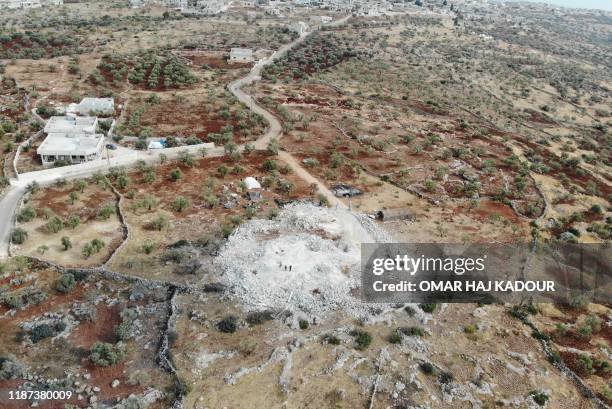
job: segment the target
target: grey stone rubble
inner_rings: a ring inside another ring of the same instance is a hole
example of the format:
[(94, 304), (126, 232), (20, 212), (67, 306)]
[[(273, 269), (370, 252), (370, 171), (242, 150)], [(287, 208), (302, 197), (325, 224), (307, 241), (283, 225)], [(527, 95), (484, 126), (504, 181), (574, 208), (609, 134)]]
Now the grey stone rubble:
[(351, 294), (351, 290), (360, 287), (360, 247), (362, 243), (390, 242), (391, 238), (366, 216), (355, 214), (347, 210), (323, 208), (306, 203), (295, 203), (285, 207), (276, 220), (254, 220), (246, 222), (230, 237), (214, 262), (223, 273), (220, 281), (251, 310), (271, 308), (280, 308), (296, 313), (302, 312), (317, 317), (331, 311), (342, 310), (354, 316), (365, 317), (370, 316), (370, 306)]

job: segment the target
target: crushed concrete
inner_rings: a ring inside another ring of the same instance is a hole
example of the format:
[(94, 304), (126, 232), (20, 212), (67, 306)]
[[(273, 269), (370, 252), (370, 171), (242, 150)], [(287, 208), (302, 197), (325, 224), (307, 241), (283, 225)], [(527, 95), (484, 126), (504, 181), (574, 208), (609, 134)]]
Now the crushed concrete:
[(295, 313), (302, 312), (315, 316), (331, 311), (343, 310), (356, 316), (367, 316), (369, 307), (350, 292), (360, 286), (361, 243), (392, 242), (391, 238), (368, 218), (343, 209), (324, 208), (305, 203), (296, 203), (285, 207), (276, 220), (252, 220), (241, 226), (228, 240), (214, 262), (223, 273), (221, 280), (249, 309), (281, 308)]

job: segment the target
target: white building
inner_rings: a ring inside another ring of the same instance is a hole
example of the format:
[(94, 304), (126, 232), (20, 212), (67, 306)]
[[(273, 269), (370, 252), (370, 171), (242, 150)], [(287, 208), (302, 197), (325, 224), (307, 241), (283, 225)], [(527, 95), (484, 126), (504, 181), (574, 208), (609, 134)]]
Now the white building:
[(22, 9), (37, 8), (56, 5), (62, 5), (64, 0), (0, 0), (0, 9)]
[(312, 16), (311, 15), (310, 20), (311, 25), (315, 26), (327, 24), (331, 22), (332, 21), (332, 17), (328, 16)]
[(302, 35), (308, 31), (308, 25), (304, 22), (300, 21), (298, 22), (293, 23), (287, 28), (292, 31), (297, 33), (297, 34), (301, 36)]
[(229, 62), (239, 62), (244, 63), (253, 61), (253, 50), (245, 48), (232, 48), (230, 51), (230, 55)]
[(50, 118), (44, 128), (44, 132), (48, 134), (57, 133), (76, 133), (95, 134), (99, 120), (95, 117), (86, 117), (64, 116), (55, 116)]
[(113, 114), (115, 110), (114, 99), (112, 98), (85, 98), (77, 105), (77, 111), (82, 115), (86, 115), (109, 116)]
[(58, 161), (64, 161), (71, 164), (75, 164), (97, 160), (101, 159), (101, 154), (104, 142), (104, 136), (100, 134), (72, 133), (50, 133), (37, 150), (38, 155), (40, 155), (42, 162), (44, 166), (49, 166), (54, 164)]
[(48, 134), (44, 141), (37, 150), (37, 154), (41, 156), (41, 159), (44, 166), (49, 166), (58, 161), (64, 161), (71, 164), (76, 164), (100, 159), (104, 141), (104, 135), (96, 133), (98, 121), (97, 117), (84, 117), (64, 116), (62, 117), (51, 117), (44, 128), (44, 132)]

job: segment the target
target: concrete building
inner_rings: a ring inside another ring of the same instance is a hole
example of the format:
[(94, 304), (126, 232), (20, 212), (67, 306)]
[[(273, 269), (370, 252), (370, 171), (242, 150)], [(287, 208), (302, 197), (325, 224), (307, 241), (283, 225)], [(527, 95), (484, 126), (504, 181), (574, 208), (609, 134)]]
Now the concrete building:
[(308, 31), (308, 26), (305, 22), (301, 21), (290, 24), (288, 28), (292, 31), (297, 33), (297, 34), (301, 36), (302, 35)]
[(253, 50), (244, 48), (233, 48), (230, 50), (230, 54), (229, 61), (232, 62), (240, 63), (253, 62)]
[(37, 150), (37, 154), (40, 155), (42, 162), (44, 166), (50, 166), (58, 161), (62, 161), (72, 164), (76, 164), (100, 159), (104, 141), (104, 135), (96, 133), (98, 121), (97, 117), (82, 117), (68, 116), (58, 117), (56, 116), (49, 119), (44, 129), (47, 136)]
[(114, 99), (112, 98), (85, 98), (77, 105), (77, 111), (82, 115), (110, 116), (114, 114), (115, 110)]
[(0, 0), (0, 9), (25, 9), (47, 7), (45, 6), (62, 5), (64, 0)]
[(50, 118), (44, 128), (44, 132), (48, 134), (57, 133), (72, 133), (77, 134), (81, 133), (88, 134), (95, 134), (97, 128), (98, 120), (96, 117), (86, 117), (64, 116), (55, 116)]
[(37, 154), (40, 155), (42, 162), (44, 166), (51, 166), (58, 161), (63, 161), (70, 164), (75, 164), (97, 160), (101, 159), (101, 154), (104, 142), (104, 136), (100, 134), (72, 133), (50, 133), (37, 150)]
[(330, 23), (332, 21), (332, 17), (328, 16), (311, 16), (310, 19), (310, 24), (313, 26), (318, 26)]

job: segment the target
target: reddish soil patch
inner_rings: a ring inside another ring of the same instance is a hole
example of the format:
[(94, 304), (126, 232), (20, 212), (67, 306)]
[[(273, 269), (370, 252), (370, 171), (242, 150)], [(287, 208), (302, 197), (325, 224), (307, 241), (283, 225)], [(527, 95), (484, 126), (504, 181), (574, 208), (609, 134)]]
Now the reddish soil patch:
[(121, 321), (119, 306), (116, 305), (109, 307), (105, 305), (97, 305), (96, 316), (93, 322), (89, 321), (84, 321), (71, 333), (70, 338), (74, 345), (89, 350), (96, 342), (112, 343), (116, 342), (115, 328)]
[(513, 209), (506, 205), (502, 203), (494, 201), (486, 200), (482, 200), (479, 204), (479, 206), (471, 211), (471, 216), (480, 221), (489, 221), (490, 217), (494, 215), (498, 215), (514, 223), (520, 223), (521, 219), (517, 216)]

